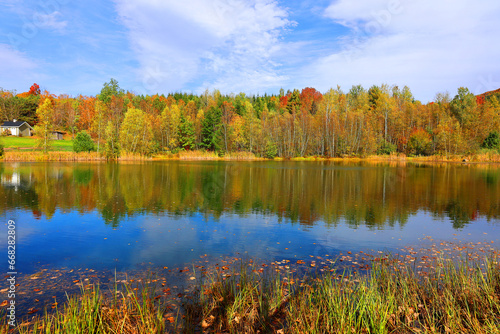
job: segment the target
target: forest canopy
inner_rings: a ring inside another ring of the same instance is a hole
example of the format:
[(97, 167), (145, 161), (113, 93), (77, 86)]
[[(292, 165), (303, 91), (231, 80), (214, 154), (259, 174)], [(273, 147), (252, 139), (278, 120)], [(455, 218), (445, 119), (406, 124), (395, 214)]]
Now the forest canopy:
[(51, 105), (50, 119), (43, 119), (45, 131), (64, 131), (73, 137), (84, 131), (92, 137), (96, 150), (111, 157), (127, 152), (149, 155), (186, 150), (206, 150), (221, 153), (242, 151), (269, 158), (275, 157), (322, 156), (329, 157), (403, 153), (409, 155), (427, 155), (470, 154), (485, 150), (500, 150), (497, 138), (500, 128), (500, 90), (476, 96), (462, 86), (453, 97), (446, 93), (438, 93), (432, 103), (423, 104), (415, 99), (408, 87), (374, 85), (367, 89), (358, 84), (345, 91), (338, 87), (322, 93), (310, 87), (285, 91), (281, 89), (279, 94), (247, 95), (243, 93), (225, 95), (216, 90), (200, 94), (176, 93), (165, 95), (139, 95), (122, 89), (116, 80), (110, 79), (96, 96), (83, 96), (53, 95), (34, 84), (24, 94), (0, 89), (0, 116), (3, 121), (21, 120), (35, 126), (42, 122), (37, 109)]

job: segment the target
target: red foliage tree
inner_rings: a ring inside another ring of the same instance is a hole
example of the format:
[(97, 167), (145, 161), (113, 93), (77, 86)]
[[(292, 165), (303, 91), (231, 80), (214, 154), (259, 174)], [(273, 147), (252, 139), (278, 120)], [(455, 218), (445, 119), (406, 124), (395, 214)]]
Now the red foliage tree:
[(29, 95), (40, 95), (41, 93), (41, 91), (39, 85), (36, 83), (34, 83), (30, 88), (29, 93), (28, 91)]
[(319, 104), (322, 99), (322, 94), (314, 88), (309, 87), (302, 89), (300, 96), (301, 105), (301, 109), (302, 113), (308, 113), (315, 114), (317, 110)]

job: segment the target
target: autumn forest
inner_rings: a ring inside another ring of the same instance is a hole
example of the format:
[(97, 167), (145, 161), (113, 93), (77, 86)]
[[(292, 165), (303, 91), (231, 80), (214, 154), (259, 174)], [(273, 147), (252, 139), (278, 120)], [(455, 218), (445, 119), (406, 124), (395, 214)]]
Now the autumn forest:
[(404, 154), (408, 156), (449, 155), (465, 155), (488, 151), (498, 153), (500, 122), (500, 91), (475, 96), (466, 88), (460, 88), (453, 97), (446, 93), (437, 94), (434, 102), (423, 104), (415, 99), (408, 87), (382, 85), (365, 88), (359, 85), (345, 91), (338, 87), (322, 93), (313, 88), (289, 91), (280, 90), (278, 95), (249, 96), (244, 93), (225, 95), (216, 90), (198, 95), (183, 93), (147, 96), (127, 92), (112, 78), (96, 96), (83, 96), (53, 95), (34, 84), (28, 92), (17, 94), (13, 91), (0, 90), (0, 116), (3, 121), (19, 120), (28, 122), (35, 130), (35, 137), (44, 139), (53, 130), (62, 131), (74, 139), (80, 132), (92, 142), (84, 150), (94, 150), (110, 158), (116, 158), (125, 152), (144, 156), (194, 150), (214, 151), (220, 155), (232, 152), (250, 152), (256, 156), (268, 158), (281, 157), (285, 158), (311, 156), (335, 157)]

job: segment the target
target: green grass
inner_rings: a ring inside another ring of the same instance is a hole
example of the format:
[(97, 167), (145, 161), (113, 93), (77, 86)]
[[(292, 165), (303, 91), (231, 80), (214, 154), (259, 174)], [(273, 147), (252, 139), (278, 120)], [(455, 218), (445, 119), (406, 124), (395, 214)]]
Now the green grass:
[[(106, 296), (99, 286), (93, 285), (81, 289), (81, 295), (69, 296), (67, 301), (64, 305), (53, 304), (53, 313), (45, 312), (43, 316), (34, 318), (29, 322), (25, 322), (17, 325), (13, 332), (20, 334), (31, 334), (104, 333), (165, 333), (165, 320), (163, 316), (168, 308), (162, 301), (154, 298), (156, 294), (155, 289), (147, 284), (134, 287), (130, 284), (119, 287), (116, 283), (108, 293), (114, 297)], [(7, 333), (6, 316), (2, 313), (3, 323), (0, 328), (0, 333)]]
[[(0, 141), (6, 149), (12, 150), (21, 149), (24, 151), (29, 151), (35, 149), (37, 139), (26, 137), (6, 136), (8, 137), (1, 137)], [(53, 140), (51, 143), (51, 151), (72, 151), (73, 145), (73, 140)]]
[(209, 333), (274, 333), (278, 331), (285, 333), (500, 333), (500, 274), (498, 264), (487, 260), (481, 263), (461, 262), (457, 265), (450, 260), (436, 260), (427, 275), (421, 275), (410, 265), (383, 263), (375, 263), (367, 275), (348, 272), (330, 272), (319, 277), (300, 280), (290, 277), (284, 278), (276, 275), (262, 277), (245, 269), (225, 280), (219, 276), (210, 278), (208, 285), (187, 305), (187, 319), (185, 332), (195, 332), (198, 325)]
[[(217, 271), (202, 277), (199, 288), (183, 297), (182, 308), (168, 314), (169, 308), (150, 286), (142, 286), (136, 291), (129, 285), (112, 288), (112, 297), (105, 298), (99, 289), (91, 290), (82, 289), (82, 295), (70, 297), (66, 305), (58, 307), (55, 313), (42, 316), (18, 326), (16, 333), (196, 333), (200, 332), (209, 333), (500, 333), (500, 268), (495, 257), (478, 262), (463, 260), (457, 264), (448, 259), (434, 259), (423, 276), (420, 267), (391, 260), (374, 262), (370, 270), (365, 274), (333, 269), (319, 276), (311, 275), (299, 278), (293, 273), (281, 274), (271, 270), (266, 273), (259, 267), (243, 262), (231, 271)], [(4, 323), (0, 330), (6, 328)]]

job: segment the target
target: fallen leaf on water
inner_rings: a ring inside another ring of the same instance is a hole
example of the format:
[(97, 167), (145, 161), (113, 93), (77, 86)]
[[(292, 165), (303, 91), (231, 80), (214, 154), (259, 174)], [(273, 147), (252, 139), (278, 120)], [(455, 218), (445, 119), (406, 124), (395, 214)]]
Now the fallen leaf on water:
[(3, 307), (8, 305), (8, 301), (6, 300), (4, 300), (0, 305), (0, 307)]
[(28, 310), (28, 314), (32, 314), (38, 312), (39, 310), (35, 308), (31, 308)]

